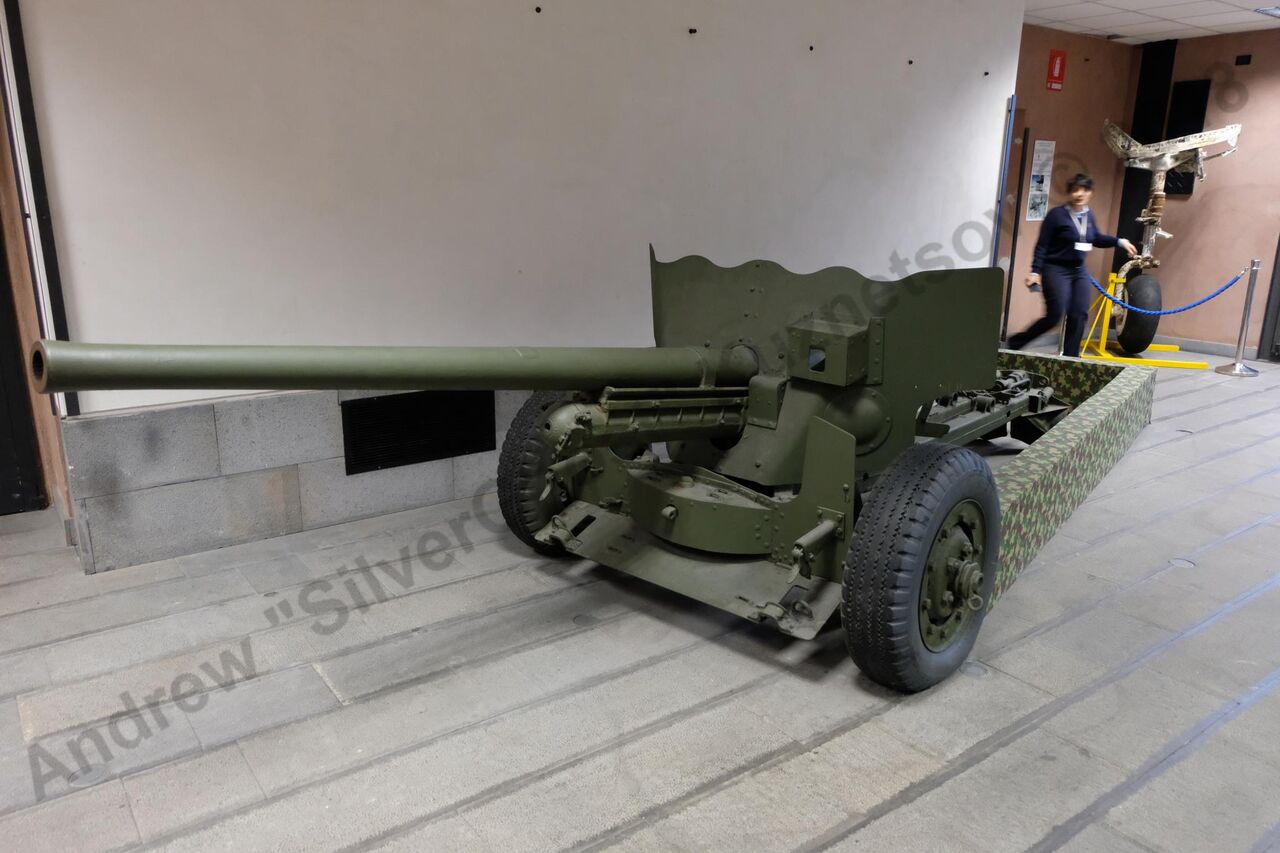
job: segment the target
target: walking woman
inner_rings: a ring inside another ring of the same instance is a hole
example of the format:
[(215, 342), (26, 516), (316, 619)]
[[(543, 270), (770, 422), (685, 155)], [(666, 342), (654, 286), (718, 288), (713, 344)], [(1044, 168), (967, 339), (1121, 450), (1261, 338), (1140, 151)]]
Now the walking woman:
[(1106, 249), (1117, 245), (1133, 257), (1137, 251), (1128, 240), (1101, 233), (1088, 204), (1093, 193), (1093, 180), (1088, 174), (1078, 173), (1067, 184), (1070, 203), (1051, 209), (1043, 221), (1026, 284), (1032, 291), (1042, 284), (1046, 313), (1023, 331), (1010, 337), (1008, 347), (1016, 350), (1055, 327), (1065, 311), (1066, 318), (1063, 341), (1063, 355), (1077, 357), (1094, 290), (1085, 263), (1086, 253), (1095, 247)]

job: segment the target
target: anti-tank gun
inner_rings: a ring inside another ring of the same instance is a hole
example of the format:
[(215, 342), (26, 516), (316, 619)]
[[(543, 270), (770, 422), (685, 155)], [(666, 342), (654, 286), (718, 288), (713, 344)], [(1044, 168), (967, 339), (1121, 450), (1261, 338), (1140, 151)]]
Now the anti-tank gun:
[(527, 389), (535, 391), (515, 417), (501, 450), (498, 475), (499, 505), (512, 534), (540, 554), (584, 557), (806, 640), (814, 637), (838, 607), (852, 658), (872, 679), (901, 691), (917, 691), (936, 683), (960, 666), (971, 649), (993, 591), (1000, 543), (1000, 504), (986, 460), (964, 444), (1005, 434), (1032, 441), (1066, 413), (1044, 378), (1030, 372), (997, 370), (995, 339), (1000, 309), (1001, 273), (988, 269), (921, 273), (898, 282), (873, 281), (842, 267), (800, 276), (764, 260), (724, 269), (696, 256), (670, 263), (652, 262), (655, 348), (127, 346), (40, 341), (30, 353), (31, 377), (41, 391), (142, 388), (321, 389)]

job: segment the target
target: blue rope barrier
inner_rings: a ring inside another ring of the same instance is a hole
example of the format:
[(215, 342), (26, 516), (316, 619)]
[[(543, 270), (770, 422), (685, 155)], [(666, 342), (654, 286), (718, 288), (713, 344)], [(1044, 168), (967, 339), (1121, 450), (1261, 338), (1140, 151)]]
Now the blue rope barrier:
[(1190, 304), (1173, 309), (1159, 310), (1142, 309), (1131, 305), (1111, 295), (1090, 275), (1091, 282), (1101, 295), (1113, 303), (1136, 313), (1146, 315), (1170, 315), (1185, 312), (1201, 305), (1222, 294), (1244, 276), (1243, 270), (1216, 291)]

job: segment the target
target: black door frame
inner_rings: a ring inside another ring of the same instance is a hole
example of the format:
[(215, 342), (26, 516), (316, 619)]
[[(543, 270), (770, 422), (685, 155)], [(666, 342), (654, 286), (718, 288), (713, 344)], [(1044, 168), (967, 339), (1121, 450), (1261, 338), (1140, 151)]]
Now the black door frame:
[(35, 423), (26, 386), (25, 361), (19, 340), (16, 308), (5, 252), (0, 244), (0, 515), (43, 509), (50, 504), (44, 488)]

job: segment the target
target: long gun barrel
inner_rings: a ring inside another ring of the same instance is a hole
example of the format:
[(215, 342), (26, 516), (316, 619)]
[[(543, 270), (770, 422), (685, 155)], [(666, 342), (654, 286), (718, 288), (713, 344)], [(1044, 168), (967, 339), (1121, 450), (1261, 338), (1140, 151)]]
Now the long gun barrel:
[(514, 347), (211, 346), (94, 344), (41, 340), (31, 350), (30, 367), (37, 389), (44, 393), (85, 390), (154, 389), (254, 389), (287, 390), (331, 389), (440, 390), (467, 389), (589, 390), (612, 386), (655, 387), (743, 386), (758, 369), (754, 354), (747, 348), (719, 349), (688, 347), (627, 348)]

